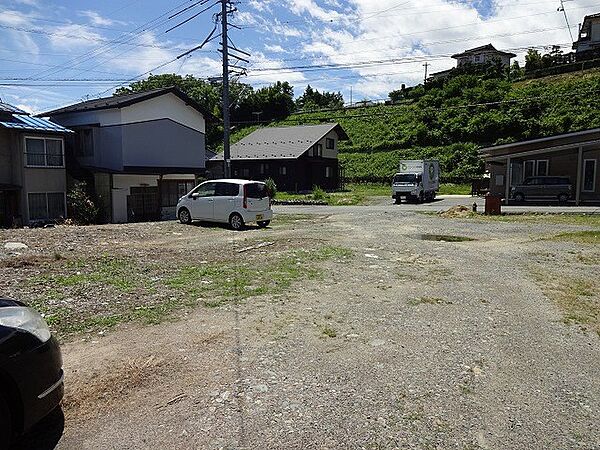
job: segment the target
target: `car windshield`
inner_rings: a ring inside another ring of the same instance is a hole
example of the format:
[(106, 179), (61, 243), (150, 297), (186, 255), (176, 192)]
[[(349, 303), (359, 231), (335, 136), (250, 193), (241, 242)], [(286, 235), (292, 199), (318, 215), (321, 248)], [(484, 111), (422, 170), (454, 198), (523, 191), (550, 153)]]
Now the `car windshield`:
[(414, 174), (396, 174), (393, 181), (395, 183), (415, 183), (419, 179), (418, 175)]
[(248, 198), (259, 199), (263, 198), (268, 197), (267, 189), (265, 184), (261, 183), (254, 183), (246, 185), (246, 194)]

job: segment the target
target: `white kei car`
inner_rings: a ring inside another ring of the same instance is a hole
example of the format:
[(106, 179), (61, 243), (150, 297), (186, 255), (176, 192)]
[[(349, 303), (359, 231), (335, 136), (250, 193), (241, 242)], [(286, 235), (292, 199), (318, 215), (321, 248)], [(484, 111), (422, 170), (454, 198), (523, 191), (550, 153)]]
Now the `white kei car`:
[(267, 227), (273, 217), (273, 213), (267, 187), (264, 183), (255, 181), (235, 179), (223, 179), (204, 182), (200, 184), (187, 194), (179, 199), (176, 210), (178, 219), (184, 224), (191, 224), (194, 220), (227, 223), (235, 230), (242, 230), (246, 223), (256, 222), (259, 227)]

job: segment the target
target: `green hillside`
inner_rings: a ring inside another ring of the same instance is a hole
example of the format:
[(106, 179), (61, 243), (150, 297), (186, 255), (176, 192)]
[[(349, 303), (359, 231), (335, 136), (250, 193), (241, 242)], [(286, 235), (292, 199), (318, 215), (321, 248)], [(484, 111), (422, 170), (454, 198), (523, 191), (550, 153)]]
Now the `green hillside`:
[[(388, 181), (395, 171), (399, 159), (406, 158), (437, 157), (441, 160), (444, 182), (467, 182), (481, 175), (484, 166), (478, 157), (477, 148), (486, 145), (511, 142), (596, 127), (600, 127), (600, 102), (596, 101), (600, 90), (600, 70), (582, 72), (514, 83), (500, 79), (489, 79), (476, 75), (461, 75), (447, 82), (444, 86), (426, 89), (421, 86), (407, 90), (398, 104), (292, 114), (288, 118), (272, 125), (311, 124), (332, 121), (339, 122), (349, 135), (350, 141), (340, 143), (340, 158), (347, 178), (353, 181)], [(254, 128), (241, 128), (233, 137), (234, 142), (252, 131)]]

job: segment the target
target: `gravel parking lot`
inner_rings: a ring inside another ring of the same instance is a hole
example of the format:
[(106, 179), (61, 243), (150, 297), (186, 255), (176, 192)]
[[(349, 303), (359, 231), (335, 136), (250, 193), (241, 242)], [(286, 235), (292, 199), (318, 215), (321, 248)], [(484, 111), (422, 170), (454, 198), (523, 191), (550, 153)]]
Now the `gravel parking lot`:
[(473, 218), (445, 218), (395, 208), (339, 207), (334, 214), (294, 214), (303, 208), (285, 207), (269, 229), (237, 233), (221, 228), (163, 223), (0, 231), (0, 242), (23, 242), (30, 248), (16, 254), (0, 253), (0, 293), (32, 301), (44, 311), (63, 342), (66, 375), (65, 430), (58, 449), (244, 448), (587, 449), (600, 449), (600, 306), (598, 220), (535, 218), (495, 221)]

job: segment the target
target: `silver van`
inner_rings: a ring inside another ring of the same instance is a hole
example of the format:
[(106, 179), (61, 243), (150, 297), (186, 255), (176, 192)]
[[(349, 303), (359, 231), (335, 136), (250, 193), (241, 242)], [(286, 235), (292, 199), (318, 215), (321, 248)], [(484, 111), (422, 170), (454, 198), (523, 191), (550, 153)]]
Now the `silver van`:
[(512, 187), (510, 198), (517, 202), (522, 202), (528, 200), (557, 200), (561, 203), (566, 203), (572, 198), (572, 185), (569, 177), (557, 176), (538, 176), (526, 178), (523, 183)]

